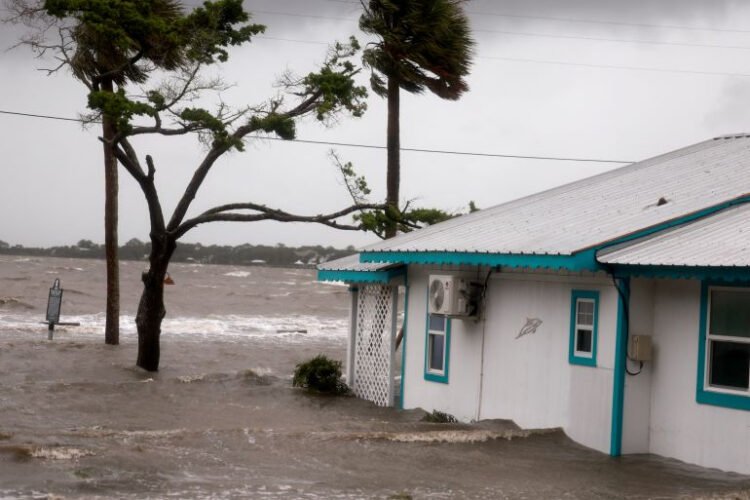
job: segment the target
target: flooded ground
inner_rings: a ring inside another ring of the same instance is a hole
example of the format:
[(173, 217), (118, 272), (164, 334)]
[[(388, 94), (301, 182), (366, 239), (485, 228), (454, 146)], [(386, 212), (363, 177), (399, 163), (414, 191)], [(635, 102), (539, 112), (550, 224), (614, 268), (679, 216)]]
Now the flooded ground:
[[(347, 314), (347, 288), (316, 283), (311, 270), (178, 265), (169, 269), (177, 284), (167, 290), (168, 317), (162, 339), (162, 365), (158, 374), (135, 369), (136, 343), (132, 317), (138, 297), (139, 262), (123, 264), (123, 332), (120, 347), (103, 345), (103, 263), (96, 261), (4, 257), (0, 264), (0, 498), (641, 498), (750, 498), (750, 478), (703, 469), (651, 456), (629, 456), (617, 460), (576, 445), (559, 431), (522, 431), (509, 422), (495, 421), (472, 424), (430, 424), (419, 421), (425, 412), (382, 409), (357, 399), (314, 396), (292, 388), (290, 381), (295, 364), (322, 352), (342, 360), (344, 356)], [(43, 317), (47, 290), (56, 276), (64, 287), (63, 319), (83, 322), (81, 327), (56, 330), (54, 342), (46, 342), (46, 327), (38, 323)]]

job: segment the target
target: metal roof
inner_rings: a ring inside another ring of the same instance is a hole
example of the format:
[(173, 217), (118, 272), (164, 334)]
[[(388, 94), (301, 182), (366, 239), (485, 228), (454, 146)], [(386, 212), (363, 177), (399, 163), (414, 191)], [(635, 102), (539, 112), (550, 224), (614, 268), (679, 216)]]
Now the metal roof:
[(713, 139), (572, 183), (460, 217), (366, 247), (362, 252), (454, 252), (535, 255), (568, 255), (698, 212), (706, 208), (750, 194), (750, 135), (739, 135)]
[(608, 264), (637, 265), (723, 267), (741, 267), (750, 266), (750, 204), (744, 204), (720, 212), (709, 217), (628, 243), (598, 252), (597, 261)]
[(357, 254), (317, 265), (318, 273), (318, 280), (323, 281), (341, 281), (351, 283), (376, 283), (387, 284), (394, 278), (403, 275), (405, 267), (399, 264), (387, 263), (360, 263), (358, 254)]
[(361, 263), (359, 259), (359, 254), (356, 254), (320, 264), (316, 267), (320, 271), (328, 271), (367, 272), (375, 272), (384, 270), (398, 265), (399, 264), (385, 263)]

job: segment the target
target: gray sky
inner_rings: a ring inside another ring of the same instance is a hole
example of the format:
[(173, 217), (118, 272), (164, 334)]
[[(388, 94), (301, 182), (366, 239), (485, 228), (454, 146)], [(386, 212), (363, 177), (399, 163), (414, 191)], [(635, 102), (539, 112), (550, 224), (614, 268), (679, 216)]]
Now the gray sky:
[[(650, 2), (537, 0), (494, 1), (474, 0), (466, 5), (477, 42), (469, 93), (455, 103), (427, 95), (402, 97), (402, 147), (489, 153), (625, 160), (639, 160), (718, 135), (749, 130), (747, 111), (750, 97), (750, 3), (708, 0), (654, 0)], [(0, 211), (0, 240), (27, 245), (71, 244), (82, 238), (103, 242), (103, 177), (100, 146), (94, 129), (85, 131), (73, 123), (0, 115)], [(323, 59), (327, 42), (357, 34), (358, 4), (344, 0), (245, 0), (256, 21), (269, 26), (265, 36), (234, 52), (222, 69), (225, 80), (236, 84), (224, 95), (228, 103), (259, 103), (274, 94), (273, 81), (287, 69), (303, 74)], [(222, 203), (248, 201), (308, 214), (334, 210), (350, 203), (328, 155), (329, 146), (257, 141), (217, 163), (194, 204), (193, 213)], [(402, 199), (450, 210), (464, 210), (470, 199), (486, 207), (614, 168), (612, 164), (531, 160), (403, 152), (402, 157)], [(22, 48), (0, 54), (0, 110), (75, 117), (85, 106), (85, 89), (65, 71), (49, 77), (37, 69), (49, 66)], [(375, 240), (372, 236), (311, 225), (268, 223), (207, 224), (190, 232), (184, 240), (223, 244), (303, 244), (362, 245)], [(183, 138), (140, 141), (139, 150), (154, 156), (164, 210), (170, 212), (202, 153), (196, 142)], [(385, 145), (385, 102), (373, 95), (363, 119), (345, 119), (329, 129), (309, 121), (299, 128), (300, 139)], [(148, 237), (148, 221), (142, 193), (125, 172), (121, 170), (120, 241)], [(338, 154), (366, 175), (377, 199), (385, 196), (385, 151), (337, 147)], [(0, 44), (8, 48), (20, 33), (17, 27), (1, 26)]]

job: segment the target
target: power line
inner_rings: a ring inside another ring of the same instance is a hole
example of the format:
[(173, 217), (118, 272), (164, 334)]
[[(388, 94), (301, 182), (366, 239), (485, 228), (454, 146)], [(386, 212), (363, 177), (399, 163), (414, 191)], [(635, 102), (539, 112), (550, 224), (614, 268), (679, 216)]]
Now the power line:
[(495, 30), (473, 29), (474, 32), (484, 32), (515, 36), (544, 38), (565, 39), (606, 42), (652, 45), (677, 46), (703, 48), (745, 50), (750, 50), (750, 46), (745, 46), (708, 44), (688, 42), (681, 42), (633, 39), (624, 39), (575, 35), (563, 35), (540, 33), (521, 32), (501, 30)]
[[(613, 69), (681, 74), (740, 77), (750, 77), (747, 73), (698, 70), (688, 70), (646, 67), (586, 63), (505, 57), (497, 56), (485, 56), (477, 55), (478, 59), (502, 60), (513, 62), (574, 66), (593, 68)], [(750, 50), (750, 46), (721, 45), (684, 42), (658, 41), (608, 38), (602, 37), (592, 37), (573, 35), (559, 35), (498, 30), (484, 30), (478, 29), (473, 31), (501, 34), (515, 36), (519, 36), (596, 41), (622, 43), (663, 45), (721, 49)], [(354, 19), (336, 17), (266, 11), (255, 11), (262, 13), (285, 16), (318, 18), (350, 21)], [(329, 45), (325, 42), (309, 40), (293, 39), (278, 37), (258, 36), (262, 38), (272, 40), (321, 45)], [(351, 3), (344, 0), (336, 0), (342, 3)]]
[[(742, 77), (750, 77), (750, 73), (727, 72), (696, 70), (689, 70), (648, 67), (584, 63), (536, 59), (495, 56), (487, 56), (477, 55), (476, 59), (482, 59), (526, 63), (569, 66), (574, 66), (590, 68), (612, 69), (634, 71), (640, 71), (666, 73), (717, 76)], [(292, 39), (280, 37), (268, 37), (264, 35), (256, 37), (259, 38), (297, 43), (321, 45), (330, 45), (326, 42), (310, 40)], [(750, 51), (750, 47), (735, 47), (745, 49)]]
[(727, 33), (750, 33), (750, 30), (744, 29), (718, 28), (707, 28), (694, 26), (678, 25), (666, 25), (643, 23), (634, 23), (615, 21), (585, 19), (567, 18), (548, 16), (540, 16), (500, 13), (467, 11), (468, 14), (483, 16), (488, 16), (512, 18), (545, 20), (550, 21), (589, 24), (596, 24), (645, 28), (666, 29), (674, 29), (692, 31), (709, 31)]
[(89, 122), (85, 120), (78, 118), (63, 117), (57, 116), (45, 115), (28, 113), (20, 112), (16, 112), (4, 110), (0, 110), (0, 114), (13, 115), (18, 116), (38, 118), (65, 121), (83, 123), (99, 123), (101, 122), (93, 121)]
[[(541, 16), (507, 13), (465, 10), (467, 14), (481, 16), (486, 16), (527, 19), (586, 24), (597, 24), (645, 28), (666, 29), (672, 29), (692, 31), (710, 31), (726, 33), (750, 33), (750, 29), (718, 28), (711, 28), (683, 25), (669, 25), (645, 23), (633, 23), (620, 21), (598, 20), (593, 19), (571, 18), (548, 16)], [(354, 5), (360, 5), (359, 1), (341, 0), (323, 0), (329, 2), (342, 3)]]
[(750, 73), (735, 73), (694, 70), (667, 69), (663, 68), (631, 66), (611, 65), (587, 63), (533, 59), (507, 57), (487, 56), (477, 56), (478, 58), (514, 62), (555, 65), (572, 66), (591, 68), (616, 69), (620, 70), (641, 71), (667, 73), (718, 76), (745, 77), (750, 77)]
[[(522, 155), (491, 153), (473, 152), (446, 150), (440, 150), (417, 148), (407, 148), (401, 147), (401, 151), (424, 153), (456, 155), (465, 156), (523, 159), (584, 162), (622, 164), (629, 164), (635, 162), (630, 160), (616, 160), (585, 158), (559, 157), (531, 155)], [(371, 149), (377, 149), (386, 150), (386, 146), (360, 144), (358, 143), (350, 143), (326, 141), (320, 141), (297, 139), (292, 139), (293, 142), (362, 148)], [(274, 137), (261, 137), (259, 138), (281, 141), (285, 141), (285, 139)]]
[(306, 40), (296, 39), (292, 39), (280, 37), (276, 37), (263, 35), (257, 35), (253, 38), (257, 38), (278, 41), (283, 41), (290, 42), (307, 44), (324, 45), (328, 46), (332, 43), (321, 41)]
[(253, 9), (251, 12), (254, 14), (261, 14), (282, 16), (307, 18), (320, 19), (337, 20), (344, 21), (357, 22), (359, 18), (353, 18), (341, 17), (318, 15), (309, 14), (289, 13), (285, 12), (269, 11)]
[[(515, 31), (474, 29), (473, 32), (480, 32), (493, 33), (502, 35), (538, 38), (576, 40), (631, 44), (653, 45), (687, 47), (717, 49), (744, 50), (750, 50), (750, 46), (738, 45), (724, 45), (683, 42), (631, 39), (624, 39), (601, 37), (596, 37), (573, 35), (562, 35), (542, 33), (521, 32)], [(292, 39), (262, 35), (256, 35), (256, 38), (323, 45), (330, 45), (330, 42), (296, 39)]]
[[(464, 156), (539, 160), (617, 164), (624, 164), (635, 163), (631, 160), (621, 160), (586, 158), (564, 157), (549, 156), (490, 153), (419, 148), (401, 148), (401, 151), (434, 154), (442, 154)], [(260, 139), (310, 144), (385, 150), (386, 146), (344, 142), (297, 139), (288, 140), (275, 137), (255, 136)], [(100, 123), (92, 122), (81, 119), (48, 115), (0, 110), (0, 114), (45, 119), (84, 123)]]

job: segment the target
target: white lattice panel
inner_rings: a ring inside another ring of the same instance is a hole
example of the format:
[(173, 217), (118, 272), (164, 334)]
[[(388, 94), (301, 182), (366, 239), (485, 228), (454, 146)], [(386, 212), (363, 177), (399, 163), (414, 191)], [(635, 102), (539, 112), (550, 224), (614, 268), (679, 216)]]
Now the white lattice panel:
[(383, 406), (390, 406), (393, 401), (393, 377), (394, 313), (393, 308), (395, 303), (394, 296), (395, 288), (378, 285), (367, 285), (359, 288), (357, 307), (357, 314), (353, 391), (357, 396)]

